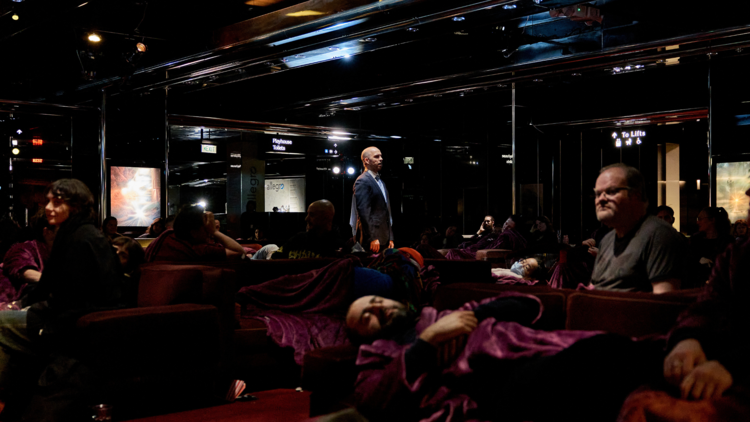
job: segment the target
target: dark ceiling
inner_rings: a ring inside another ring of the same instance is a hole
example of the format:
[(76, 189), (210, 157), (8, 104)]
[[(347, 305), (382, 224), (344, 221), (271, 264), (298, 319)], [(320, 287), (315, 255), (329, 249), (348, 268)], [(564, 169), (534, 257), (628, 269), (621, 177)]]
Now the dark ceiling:
[[(354, 122), (363, 114), (393, 109), (407, 110), (462, 107), (462, 100), (471, 97), (508, 105), (512, 86), (548, 96), (572, 84), (591, 87), (618, 76), (619, 80), (650, 84), (664, 75), (651, 78), (625, 77), (627, 73), (664, 74), (664, 69), (745, 55), (750, 44), (750, 2), (737, 2), (719, 7), (696, 7), (676, 0), (599, 0), (587, 3), (574, 0), (499, 0), (442, 2), (421, 0), (320, 0), (267, 2), (263, 0), (214, 2), (66, 0), (0, 0), (0, 54), (14, 63), (0, 67), (0, 98), (62, 104), (96, 105), (96, 95), (103, 87), (112, 95), (170, 89), (169, 113), (327, 126), (331, 116), (350, 116), (347, 121)], [(588, 10), (604, 18), (587, 22), (576, 17)], [(133, 56), (136, 41), (146, 43), (149, 50), (141, 56)], [(103, 39), (96, 46), (85, 39), (95, 30)], [(554, 12), (567, 6), (570, 17)]]

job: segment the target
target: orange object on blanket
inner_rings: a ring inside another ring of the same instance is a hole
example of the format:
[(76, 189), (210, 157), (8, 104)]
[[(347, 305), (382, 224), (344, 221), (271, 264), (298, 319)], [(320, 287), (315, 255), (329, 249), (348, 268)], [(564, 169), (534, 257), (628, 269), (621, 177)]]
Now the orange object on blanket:
[(412, 259), (418, 263), (420, 267), (424, 267), (424, 260), (421, 254), (413, 248), (404, 247), (398, 249), (401, 253)]

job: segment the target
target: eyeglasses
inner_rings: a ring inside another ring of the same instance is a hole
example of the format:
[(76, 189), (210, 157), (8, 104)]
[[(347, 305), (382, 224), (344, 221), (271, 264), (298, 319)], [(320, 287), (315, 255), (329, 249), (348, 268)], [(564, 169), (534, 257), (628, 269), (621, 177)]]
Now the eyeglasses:
[(597, 199), (603, 194), (608, 198), (613, 198), (618, 193), (623, 190), (627, 190), (628, 191), (632, 189), (629, 187), (612, 187), (605, 190), (601, 191), (594, 190), (595, 199)]

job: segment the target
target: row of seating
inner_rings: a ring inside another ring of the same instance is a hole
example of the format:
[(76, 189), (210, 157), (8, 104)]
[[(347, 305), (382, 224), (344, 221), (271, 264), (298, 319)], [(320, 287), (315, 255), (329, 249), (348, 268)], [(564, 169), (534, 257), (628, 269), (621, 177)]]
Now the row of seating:
[[(296, 387), (302, 381), (304, 387), (312, 391), (311, 415), (324, 414), (347, 405), (355, 372), (354, 361), (356, 349), (351, 346), (318, 349), (306, 355), (301, 370), (294, 362), (292, 351), (279, 348), (267, 335), (263, 321), (241, 318), (233, 295), (243, 286), (259, 283), (289, 274), (298, 274), (329, 265), (333, 259), (304, 259), (300, 260), (270, 260), (212, 263), (153, 263), (142, 266), (138, 302), (138, 308), (89, 314), (79, 320), (79, 326), (89, 358), (98, 372), (106, 375), (111, 402), (126, 400), (134, 413), (145, 404), (151, 413), (155, 406), (184, 403), (186, 397), (193, 397), (191, 404), (200, 404), (199, 396), (206, 397), (222, 388), (222, 380), (243, 379), (248, 383), (248, 391), (282, 387)], [(665, 332), (674, 321), (679, 312), (695, 300), (696, 292), (682, 291), (677, 294), (656, 296), (640, 293), (583, 292), (532, 286), (501, 286), (493, 283), (490, 262), (481, 260), (467, 261), (426, 260), (424, 265), (434, 265), (440, 273), (441, 284), (433, 304), (439, 309), (455, 309), (470, 300), (479, 300), (511, 289), (535, 295), (543, 302), (545, 312), (536, 326), (541, 329), (573, 329), (600, 330), (634, 336)], [(155, 404), (147, 393), (157, 391), (169, 384), (168, 393), (158, 393), (159, 403)]]

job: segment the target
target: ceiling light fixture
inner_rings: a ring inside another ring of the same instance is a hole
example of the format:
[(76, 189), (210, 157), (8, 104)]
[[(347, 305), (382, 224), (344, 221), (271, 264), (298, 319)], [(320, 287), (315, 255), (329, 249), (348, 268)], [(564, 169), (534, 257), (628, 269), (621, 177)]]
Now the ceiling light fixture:
[(348, 167), (347, 170), (347, 172), (349, 175), (353, 175), (355, 173), (355, 169), (352, 167)]
[(92, 42), (99, 42), (101, 41), (101, 37), (95, 33), (93, 33), (88, 36), (88, 40)]
[(351, 140), (351, 138), (350, 137), (334, 136), (330, 136), (329, 135), (328, 140)]
[(13, 148), (11, 152), (12, 152), (13, 155), (18, 155), (20, 152), (21, 151), (17, 148)]
[(403, 137), (394, 135), (392, 136), (391, 137), (391, 138), (396, 139), (400, 139)]
[(336, 166), (332, 168), (333, 173), (335, 174), (339, 174), (341, 171), (340, 167), (338, 166)]
[(11, 17), (13, 19), (11, 20), (18, 21), (19, 19), (19, 15), (14, 13)]
[(516, 9), (517, 7), (517, 5), (515, 4), (507, 4), (503, 6), (503, 9), (507, 10)]
[(377, 40), (376, 38), (372, 37), (368, 37), (366, 38), (360, 39), (359, 41), (363, 43), (369, 43), (376, 42)]
[(418, 31), (419, 29), (414, 27), (410, 27), (406, 29), (409, 32), (413, 32), (413, 33)]
[(147, 46), (143, 43), (140, 42), (136, 44), (136, 48), (137, 52), (141, 53), (145, 53), (147, 50)]
[(457, 16), (452, 18), (452, 20), (455, 22), (460, 22), (465, 20), (465, 17), (461, 16)]

